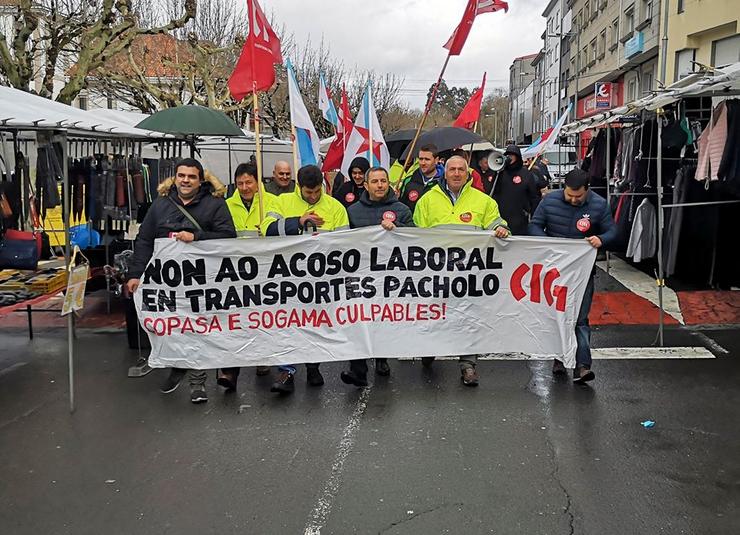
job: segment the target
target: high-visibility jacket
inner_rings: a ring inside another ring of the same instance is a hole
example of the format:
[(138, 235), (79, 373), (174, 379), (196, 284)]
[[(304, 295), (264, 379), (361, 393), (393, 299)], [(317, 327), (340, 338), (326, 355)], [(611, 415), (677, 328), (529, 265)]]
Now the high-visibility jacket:
[[(226, 200), (226, 203), (234, 223), (238, 237), (252, 236), (256, 236), (260, 227), (259, 194), (255, 194), (255, 196), (249, 210), (245, 207), (242, 197), (237, 189), (233, 195)], [(278, 197), (265, 191), (263, 194), (263, 213), (265, 216), (272, 210), (277, 198)]]
[(464, 225), (486, 230), (502, 226), (506, 227), (507, 223), (500, 215), (497, 203), (492, 198), (472, 187), (472, 182), (468, 181), (463, 187), (454, 205), (451, 198), (440, 182), (419, 199), (414, 210), (414, 221), (417, 227), (427, 228), (445, 225)]
[(294, 235), (302, 233), (299, 222), (300, 217), (311, 210), (323, 218), (324, 222), (317, 230), (322, 231), (328, 231), (349, 229), (349, 219), (345, 208), (341, 203), (323, 191), (319, 200), (315, 205), (311, 205), (304, 200), (298, 186), (293, 193), (286, 193), (277, 197), (272, 209), (267, 215), (261, 228), (266, 229), (266, 235)]

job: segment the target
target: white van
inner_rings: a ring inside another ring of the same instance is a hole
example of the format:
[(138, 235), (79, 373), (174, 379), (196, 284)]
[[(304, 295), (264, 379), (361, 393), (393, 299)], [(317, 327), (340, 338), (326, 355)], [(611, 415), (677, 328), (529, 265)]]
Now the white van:
[(564, 148), (558, 151), (556, 146), (552, 151), (548, 151), (543, 153), (542, 157), (548, 160), (548, 169), (553, 180), (553, 183), (560, 183), (568, 172), (575, 168), (577, 164), (577, 158), (575, 150), (568, 148)]

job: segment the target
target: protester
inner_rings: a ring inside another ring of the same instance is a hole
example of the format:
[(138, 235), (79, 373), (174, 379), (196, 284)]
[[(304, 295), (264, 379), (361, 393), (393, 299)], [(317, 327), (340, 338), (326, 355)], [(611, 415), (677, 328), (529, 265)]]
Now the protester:
[[(414, 222), (416, 226), (425, 228), (436, 227), (442, 225), (466, 225), (485, 230), (493, 230), (496, 237), (505, 238), (510, 235), (507, 223), (500, 215), (496, 201), (473, 187), (468, 172), (468, 162), (460, 156), (453, 156), (446, 161), (444, 178), (440, 179), (418, 203), (414, 212)], [(478, 386), (479, 376), (475, 368), (477, 355), (465, 355), (460, 357), (461, 377), (465, 386)], [(435, 357), (423, 357), (422, 361), (425, 367), (430, 367)]]
[(362, 156), (358, 156), (352, 160), (349, 168), (350, 180), (343, 182), (337, 189), (333, 191), (333, 197), (339, 201), (346, 208), (348, 208), (359, 200), (365, 189), (365, 175), (370, 167), (368, 160)]
[(497, 174), (490, 168), (488, 159), (489, 155), (485, 154), (479, 158), (478, 163), (483, 189), (482, 191), (488, 195), (490, 195), (492, 191), (495, 180)]
[[(293, 193), (280, 195), (262, 225), (268, 236), (297, 235), (309, 230), (309, 224), (315, 231), (327, 231), (349, 229), (349, 222), (346, 210), (337, 200), (323, 193), (323, 176), (320, 168), (314, 165), (307, 165), (298, 170), (298, 187)], [(294, 376), (297, 369), (293, 366), (281, 366), (278, 380), (273, 384), (271, 391), (290, 395), (294, 390)], [(306, 364), (307, 372), (307, 383), (311, 386), (320, 386), (324, 384), (324, 379), (320, 372), (318, 363)]]
[(280, 195), (286, 193), (292, 193), (295, 188), (295, 182), (291, 178), (291, 169), (289, 164), (284, 161), (277, 161), (273, 169), (272, 180), (266, 183), (264, 187), (267, 192), (273, 195)]
[(520, 149), (515, 145), (509, 145), (504, 152), (506, 162), (503, 169), (499, 172), (493, 188), (493, 197), (500, 207), (503, 218), (507, 221), (513, 235), (526, 235), (529, 216), (535, 210), (540, 199), (540, 193), (531, 174), (523, 165)]
[(483, 183), (481, 174), (472, 166), (471, 153), (461, 148), (459, 148), (452, 151), (451, 156), (459, 156), (465, 159), (468, 164), (468, 172), (471, 178), (471, 185), (476, 189), (485, 193), (485, 189)]
[(418, 157), (418, 169), (409, 177), (404, 182), (401, 188), (400, 199), (413, 213), (416, 205), (420, 198), (436, 184), (436, 179), (444, 176), (444, 167), (439, 164), (438, 151), (437, 147), (431, 143), (420, 147)]
[[(260, 235), (260, 224), (265, 214), (271, 211), (277, 197), (270, 193), (265, 191), (263, 195), (262, 212), (260, 212), (259, 200), (260, 196), (256, 165), (249, 163), (242, 163), (237, 166), (235, 173), (236, 192), (226, 200), (227, 206), (233, 220), (238, 237), (247, 237)], [(240, 370), (240, 367), (221, 369), (216, 382), (230, 391), (235, 390)], [(257, 366), (256, 375), (269, 375), (270, 366)], [(288, 177), (291, 169), (287, 167)], [(280, 164), (286, 162), (277, 162), (276, 167)]]
[[(227, 188), (211, 175), (206, 175), (200, 162), (189, 158), (180, 161), (177, 165), (174, 178), (163, 181), (158, 188), (159, 196), (150, 207), (140, 227), (134, 248), (134, 253), (129, 266), (127, 288), (130, 293), (134, 293), (140, 285), (140, 280), (153, 253), (155, 239), (171, 237), (187, 243), (204, 240), (236, 237), (235, 228), (223, 196)], [(162, 393), (170, 393), (177, 388), (188, 371), (191, 391), (191, 402), (196, 403), (206, 402), (205, 382), (208, 373), (204, 370), (190, 370), (173, 368), (161, 388)]]
[[(355, 228), (380, 225), (385, 229), (390, 231), (398, 226), (403, 227), (414, 226), (412, 215), (408, 207), (399, 201), (390, 187), (388, 171), (382, 167), (373, 167), (368, 170), (365, 176), (365, 188), (358, 202), (349, 207), (348, 212), (350, 227)], [(366, 359), (355, 359), (350, 362), (350, 372), (341, 372), (340, 378), (345, 383), (362, 387), (368, 385), (367, 378), (368, 365)], [(383, 376), (390, 376), (390, 369), (386, 358), (375, 358), (375, 369), (377, 374)]]
[[(613, 245), (617, 237), (616, 227), (605, 199), (589, 189), (589, 173), (580, 169), (574, 169), (566, 175), (563, 190), (557, 190), (545, 196), (537, 208), (529, 225), (529, 234), (535, 236), (547, 236), (561, 238), (586, 239), (593, 248), (608, 248)], [(591, 368), (590, 335), (591, 331), (588, 318), (594, 291), (594, 268), (591, 272), (579, 311), (575, 331), (577, 340), (576, 365), (573, 374), (574, 382), (583, 383), (593, 380), (595, 375)], [(565, 374), (566, 370), (562, 361), (557, 359), (553, 363), (553, 375)]]

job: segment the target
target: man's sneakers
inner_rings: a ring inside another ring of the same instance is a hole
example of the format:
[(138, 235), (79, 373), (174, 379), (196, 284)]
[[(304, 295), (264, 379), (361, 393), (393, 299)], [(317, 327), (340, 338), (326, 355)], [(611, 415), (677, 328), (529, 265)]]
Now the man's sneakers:
[(310, 386), (316, 387), (324, 385), (324, 379), (322, 375), (319, 370), (319, 366), (307, 366), (306, 373), (307, 371), (307, 384)]
[(552, 374), (556, 376), (563, 376), (567, 374), (567, 371), (562, 361), (558, 360), (559, 359), (554, 359), (553, 361), (552, 370)]
[(375, 358), (375, 371), (377, 375), (386, 377), (390, 375), (391, 371), (387, 359), (383, 358)]
[(182, 381), (188, 371), (184, 369), (173, 368), (168, 376), (161, 386), (160, 391), (165, 394), (175, 391)]
[(465, 386), (476, 387), (479, 385), (479, 376), (476, 370), (472, 367), (468, 367), (461, 370), (461, 380)]
[(368, 386), (368, 382), (366, 376), (358, 374), (352, 371), (342, 371), (340, 375), (340, 379), (345, 383), (359, 387), (364, 387)]
[(277, 380), (273, 384), (271, 388), (271, 392), (283, 394), (290, 394), (294, 392), (294, 375), (287, 371), (281, 371)]
[(589, 367), (584, 366), (580, 366), (575, 368), (573, 374), (573, 379), (574, 383), (579, 384), (584, 384), (595, 379), (595, 375), (593, 371), (591, 371)]
[(207, 402), (209, 400), (203, 386), (200, 386), (191, 388), (191, 403), (198, 404)]
[(142, 377), (146, 375), (152, 371), (152, 368), (148, 364), (148, 357), (142, 357), (137, 360), (135, 365), (129, 368), (128, 373), (128, 377), (133, 378), (137, 378)]

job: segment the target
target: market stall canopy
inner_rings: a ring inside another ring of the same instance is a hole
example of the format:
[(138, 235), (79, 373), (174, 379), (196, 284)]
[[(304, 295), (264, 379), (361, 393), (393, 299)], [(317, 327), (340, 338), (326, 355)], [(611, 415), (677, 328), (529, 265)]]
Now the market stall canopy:
[(244, 133), (231, 118), (221, 111), (197, 105), (188, 105), (165, 109), (155, 113), (138, 123), (137, 127), (176, 135), (193, 136), (218, 136), (243, 137)]
[(626, 115), (636, 114), (644, 110), (651, 111), (664, 107), (684, 98), (699, 96), (712, 96), (717, 97), (730, 96), (740, 90), (740, 61), (723, 68), (711, 71), (695, 73), (685, 77), (662, 90), (654, 92), (647, 96), (624, 105), (592, 116), (569, 123), (563, 127), (561, 134), (575, 134), (591, 128), (597, 128), (607, 124), (615, 122)]
[(105, 118), (92, 116), (86, 111), (13, 88), (0, 86), (0, 127), (31, 130), (44, 129), (65, 130), (71, 135), (95, 135), (109, 137), (136, 138), (153, 138), (160, 139), (172, 137), (160, 132), (138, 128)]

